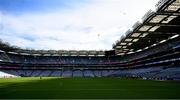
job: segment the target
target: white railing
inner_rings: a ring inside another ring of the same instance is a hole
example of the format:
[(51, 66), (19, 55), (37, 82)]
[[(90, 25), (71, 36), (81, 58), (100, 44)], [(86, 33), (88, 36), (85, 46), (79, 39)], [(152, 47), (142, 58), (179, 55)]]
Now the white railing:
[(142, 23), (143, 22), (146, 20), (155, 13), (154, 11), (150, 10), (140, 19), (142, 19)]
[(127, 30), (125, 34), (127, 36), (128, 35), (132, 32), (129, 28), (128, 32)]
[(164, 4), (170, 1), (175, 1), (173, 0), (161, 0), (156, 4), (155, 8), (156, 6), (156, 10), (157, 9), (161, 8)]
[(132, 26), (133, 30), (137, 28), (137, 27), (141, 25), (141, 23), (139, 21), (137, 22)]

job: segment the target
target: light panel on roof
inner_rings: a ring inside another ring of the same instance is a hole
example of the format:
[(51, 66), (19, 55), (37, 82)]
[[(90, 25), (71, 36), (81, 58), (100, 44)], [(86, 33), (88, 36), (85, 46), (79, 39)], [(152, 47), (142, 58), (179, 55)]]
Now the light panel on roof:
[(78, 52), (81, 54), (87, 54), (89, 52)]
[(128, 51), (121, 51), (125, 53)]
[(175, 38), (179, 36), (179, 34), (175, 35), (169, 38), (171, 39)]
[(128, 43), (128, 45), (132, 45), (132, 43)]
[(127, 46), (123, 46), (122, 48), (125, 49), (123, 48), (127, 48)]
[(134, 51), (134, 49), (130, 49), (130, 51)]
[(158, 43), (161, 43), (166, 42), (168, 40), (163, 40)]
[(45, 54), (42, 56), (50, 56), (50, 54)]
[(178, 16), (171, 16), (166, 19), (161, 22), (163, 23), (168, 23), (177, 17)]
[(8, 53), (13, 54), (17, 54), (19, 53), (13, 52), (9, 52)]
[(73, 51), (69, 52), (69, 53), (73, 54), (77, 54), (79, 52)]
[(118, 53), (120, 54), (116, 54), (119, 55), (124, 55), (126, 53)]
[(140, 33), (134, 33), (130, 36), (133, 37), (137, 37), (142, 34)]
[(89, 54), (91, 55), (87, 55), (91, 57), (92, 56), (96, 56), (92, 54)]
[(6, 52), (1, 50), (0, 50), (0, 52)]
[(58, 54), (54, 54), (51, 56), (61, 56)]
[(158, 23), (162, 21), (166, 16), (167, 18), (167, 15), (157, 15), (149, 21), (151, 22), (149, 23)]
[(42, 54), (31, 54), (35, 56), (40, 56)]
[(143, 49), (148, 49), (150, 47), (146, 47)]
[(124, 49), (124, 51), (128, 51), (130, 49)]
[(143, 49), (139, 49), (139, 50), (136, 51), (138, 52), (143, 51), (141, 50)]
[(62, 56), (70, 56), (67, 54), (62, 54)]
[(29, 55), (31, 54), (25, 53), (20, 53), (20, 55)]
[(156, 46), (157, 44), (156, 43), (151, 46)]
[(145, 31), (149, 30), (152, 26), (149, 26), (145, 25), (143, 26), (138, 30), (141, 31)]
[(73, 55), (69, 55), (72, 56), (79, 56), (75, 54), (71, 54)]
[(126, 45), (128, 43), (120, 43), (120, 45)]
[(81, 56), (87, 56), (85, 55), (78, 55)]
[(177, 0), (174, 2), (165, 9), (167, 11), (177, 11), (180, 7), (180, 0)]
[(150, 33), (144, 33), (139, 37), (144, 37), (148, 35)]
[(176, 11), (180, 8), (177, 6), (176, 6), (171, 5), (165, 10), (168, 11)]
[(116, 46), (116, 48), (122, 48), (122, 46)]
[(126, 54), (131, 54), (135, 52), (129, 52)]
[(129, 38), (124, 41), (129, 42), (133, 40)]
[(179, 3), (180, 5), (180, 0), (177, 0), (173, 3)]
[(134, 39), (133, 42), (136, 42), (140, 39)]
[[(105, 55), (98, 55), (96, 56), (101, 56), (101, 57)], [(94, 54), (94, 56), (95, 56), (95, 55)]]
[(149, 32), (153, 32), (157, 30), (157, 29), (161, 27), (159, 26), (156, 26), (152, 27), (149, 31)]

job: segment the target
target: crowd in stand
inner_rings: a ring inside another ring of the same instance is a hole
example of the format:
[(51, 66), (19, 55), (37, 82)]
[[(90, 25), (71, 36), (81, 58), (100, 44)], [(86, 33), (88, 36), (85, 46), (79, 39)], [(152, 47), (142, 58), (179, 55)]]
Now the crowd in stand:
[[(6, 73), (6, 77), (7, 75), (7, 74), (12, 76), (21, 77), (124, 77), (139, 78), (143, 79), (158, 80), (180, 80), (180, 67), (165, 68), (163, 67), (150, 67), (146, 68), (141, 68), (133, 69), (115, 70), (79, 70), (11, 70), (1, 70), (1, 72)], [(0, 75), (3, 77), (5, 76)]]
[(104, 64), (102, 63), (106, 64), (117, 63), (119, 62), (119, 57), (106, 57), (102, 56), (104, 57), (98, 56), (39, 56), (23, 55), (11, 54), (7, 54), (8, 56), (11, 60), (12, 61), (18, 63), (24, 63), (41, 64)]
[(180, 40), (178, 39), (177, 39), (173, 41), (169, 41), (164, 43), (158, 44), (158, 46), (150, 47), (149, 49), (138, 52), (131, 54), (123, 56), (108, 56), (110, 57), (104, 56), (42, 56), (26, 55), (12, 54), (10, 53), (0, 52), (0, 61), (12, 62), (19, 63), (24, 63), (41, 64), (85, 64), (83, 65), (90, 64), (120, 64), (123, 66), (129, 65), (136, 64), (136, 66), (139, 64), (146, 64), (147, 66), (148, 62), (150, 64), (154, 62), (155, 61), (164, 61), (173, 58), (175, 58), (177, 61), (179, 57), (179, 48)]
[[(96, 77), (101, 76), (99, 77), (108, 76), (121, 76), (136, 77), (140, 77), (146, 79), (179, 79), (180, 77), (180, 40), (176, 38), (176, 40), (163, 43), (157, 45), (141, 51), (123, 56), (43, 56), (25, 55), (13, 54), (4, 52), (0, 52), (0, 67), (1, 71), (9, 73), (14, 75), (21, 76), (53, 76), (74, 77)], [(59, 66), (54, 67), (50, 66), (44, 66), (43, 69), (38, 69), (37, 64), (58, 64)], [(14, 63), (21, 63), (19, 64), (24, 66), (23, 67), (19, 66), (15, 66), (1, 65), (3, 62)], [(112, 66), (107, 66), (101, 67), (101, 69), (97, 66), (97, 68), (92, 70), (91, 69), (88, 65), (102, 65), (104, 64), (106, 65), (110, 65)], [(60, 65), (66, 65), (70, 65), (72, 66), (68, 66), (68, 69), (63, 70), (65, 69)], [(74, 64), (75, 65), (83, 65), (84, 67), (79, 68), (75, 68)], [(124, 69), (113, 69), (112, 67), (113, 65), (117, 65), (114, 67), (122, 68)], [(33, 65), (33, 67), (27, 67), (28, 63)], [(17, 70), (12, 70), (13, 68)], [(10, 69), (11, 70), (6, 70), (6, 69)]]

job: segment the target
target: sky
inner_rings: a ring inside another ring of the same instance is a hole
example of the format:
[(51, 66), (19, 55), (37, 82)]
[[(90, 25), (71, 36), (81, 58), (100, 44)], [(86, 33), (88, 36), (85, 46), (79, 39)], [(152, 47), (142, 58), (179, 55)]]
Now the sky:
[(132, 27), (134, 23), (140, 20), (147, 11), (151, 9), (155, 9), (155, 4), (160, 0), (0, 0), (0, 39), (4, 41), (4, 42), (8, 42), (12, 45), (18, 46), (25, 49), (34, 49), (38, 50), (42, 49), (47, 50), (112, 50), (112, 44), (116, 42), (126, 31)]

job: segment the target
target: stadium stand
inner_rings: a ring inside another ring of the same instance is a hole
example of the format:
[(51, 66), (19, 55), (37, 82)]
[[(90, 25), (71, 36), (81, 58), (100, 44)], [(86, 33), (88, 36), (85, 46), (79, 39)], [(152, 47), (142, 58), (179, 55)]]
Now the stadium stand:
[(7, 44), (0, 41), (0, 71), (9, 75), (13, 75), (19, 77), (47, 77), (51, 76), (56, 77), (136, 77), (145, 79), (172, 80), (180, 80), (180, 16), (180, 0), (161, 0), (156, 6), (156, 11), (154, 12), (150, 10), (142, 19), (142, 23), (138, 22), (133, 26), (133, 30), (129, 30), (126, 32), (126, 36), (121, 37), (113, 46), (113, 50), (107, 51), (83, 51), (85, 50), (78, 51), (72, 50), (68, 51), (62, 50), (57, 51), (53, 50), (27, 50), (11, 46)]

